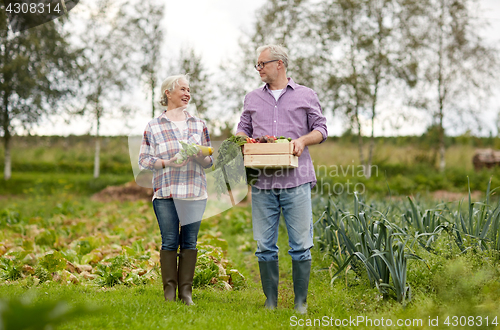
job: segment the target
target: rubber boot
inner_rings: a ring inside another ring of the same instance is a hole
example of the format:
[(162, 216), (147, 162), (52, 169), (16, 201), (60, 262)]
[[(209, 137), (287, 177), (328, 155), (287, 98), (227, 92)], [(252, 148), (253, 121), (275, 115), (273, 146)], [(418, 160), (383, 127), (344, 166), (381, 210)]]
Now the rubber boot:
[(268, 309), (274, 309), (277, 307), (278, 295), (279, 273), (279, 267), (278, 260), (273, 261), (259, 261), (259, 265), (261, 280), (263, 291), (266, 297), (265, 306)]
[(306, 260), (298, 261), (292, 260), (292, 272), (294, 289), (295, 299), (295, 311), (300, 314), (304, 314), (307, 313), (307, 299), (308, 287), (310, 276), (311, 264), (311, 260)]
[(160, 250), (160, 260), (162, 281), (163, 285), (164, 297), (166, 301), (176, 301), (177, 279), (177, 251)]
[(187, 305), (193, 305), (192, 296), (192, 286), (197, 258), (197, 250), (184, 249), (180, 251), (179, 257), (178, 280), (178, 294), (179, 298)]

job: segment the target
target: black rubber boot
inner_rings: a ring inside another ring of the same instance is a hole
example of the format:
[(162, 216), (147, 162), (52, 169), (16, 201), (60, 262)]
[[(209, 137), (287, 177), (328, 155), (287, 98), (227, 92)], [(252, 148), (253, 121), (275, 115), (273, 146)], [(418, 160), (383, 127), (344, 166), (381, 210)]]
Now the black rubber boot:
[(278, 295), (279, 273), (279, 269), (278, 260), (273, 261), (259, 261), (259, 265), (261, 280), (263, 291), (266, 297), (265, 307), (271, 310), (277, 308)]
[(295, 300), (295, 311), (300, 314), (303, 314), (307, 313), (307, 301), (308, 287), (310, 276), (311, 264), (311, 260), (307, 260), (299, 261), (292, 260), (292, 264), (293, 272), (292, 272), (294, 288)]
[(164, 297), (166, 301), (175, 301), (176, 297), (177, 283), (177, 251), (160, 250), (160, 260), (162, 281), (163, 285)]
[(180, 251), (179, 257), (178, 280), (178, 294), (179, 298), (187, 305), (193, 305), (192, 296), (192, 286), (197, 258), (197, 250), (184, 249)]

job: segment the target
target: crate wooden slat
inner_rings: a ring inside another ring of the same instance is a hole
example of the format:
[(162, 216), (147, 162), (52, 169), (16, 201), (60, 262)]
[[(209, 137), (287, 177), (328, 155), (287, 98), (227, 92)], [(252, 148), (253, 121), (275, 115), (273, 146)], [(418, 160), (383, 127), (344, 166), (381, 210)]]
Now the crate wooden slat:
[(286, 168), (294, 168), (298, 167), (298, 157), (293, 155), (293, 145), (290, 143), (262, 143), (251, 144), (247, 143), (244, 147), (244, 167), (259, 168), (277, 169)]
[(293, 154), (293, 147), (292, 143), (248, 143), (244, 145), (244, 155), (256, 154), (260, 155), (271, 154)]

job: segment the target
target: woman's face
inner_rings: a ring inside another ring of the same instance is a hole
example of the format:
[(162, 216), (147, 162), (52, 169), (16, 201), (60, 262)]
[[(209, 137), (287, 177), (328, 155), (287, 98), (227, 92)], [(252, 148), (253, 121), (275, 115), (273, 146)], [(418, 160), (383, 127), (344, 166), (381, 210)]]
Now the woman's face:
[(168, 102), (168, 107), (172, 109), (181, 107), (185, 106), (189, 103), (190, 97), (190, 91), (189, 84), (184, 79), (180, 79), (175, 89), (171, 92), (167, 90), (167, 97), (169, 97)]

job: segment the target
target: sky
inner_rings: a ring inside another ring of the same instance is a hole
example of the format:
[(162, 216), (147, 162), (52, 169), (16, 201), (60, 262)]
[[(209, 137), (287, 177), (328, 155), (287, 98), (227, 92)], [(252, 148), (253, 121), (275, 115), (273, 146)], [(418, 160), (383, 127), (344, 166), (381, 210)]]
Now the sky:
[[(243, 31), (250, 31), (256, 16), (256, 10), (264, 4), (266, 0), (241, 1), (227, 0), (187, 0), (179, 1), (167, 0), (162, 2), (165, 6), (164, 28), (166, 33), (166, 38), (163, 47), (164, 54), (178, 54), (181, 48), (192, 48), (202, 56), (205, 67), (212, 73), (216, 73), (220, 65), (233, 56), (237, 56), (238, 48), (238, 40), (241, 36)], [(141, 90), (137, 90), (134, 95), (135, 102), (142, 110), (133, 117), (124, 117), (105, 118), (102, 122), (101, 135), (130, 135), (141, 134), (150, 118), (150, 102), (144, 99), (145, 93)], [(32, 134), (47, 135), (61, 135), (93, 133), (89, 120), (84, 118), (75, 119), (68, 125), (62, 118), (56, 117), (49, 120), (44, 120), (39, 126), (32, 130)], [(500, 0), (480, 0), (481, 6), (485, 9), (480, 17), (492, 25), (484, 34), (485, 38), (491, 42), (498, 42), (500, 38)], [(492, 100), (491, 108), (485, 115), (485, 121), (491, 124), (496, 118), (496, 114), (500, 109), (500, 88)], [(425, 128), (418, 125), (410, 125), (393, 134), (421, 134)], [(338, 136), (342, 130), (342, 123), (328, 114), (330, 131)], [(376, 135), (389, 134), (378, 127)]]

